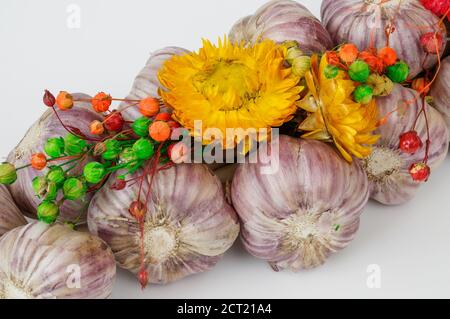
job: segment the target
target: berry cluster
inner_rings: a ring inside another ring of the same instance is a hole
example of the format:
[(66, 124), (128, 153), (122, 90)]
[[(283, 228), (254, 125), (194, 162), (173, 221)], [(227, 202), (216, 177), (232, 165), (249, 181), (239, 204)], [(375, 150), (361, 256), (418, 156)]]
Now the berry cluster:
[(326, 55), (329, 64), (324, 72), (327, 79), (332, 79), (338, 76), (341, 71), (345, 71), (349, 79), (357, 83), (357, 86), (353, 93), (353, 97), (356, 102), (363, 104), (369, 104), (375, 96), (385, 96), (390, 94), (395, 83), (401, 83), (407, 80), (410, 70), (408, 65), (404, 61), (399, 61), (395, 50), (390, 47), (386, 47), (380, 50), (370, 49), (360, 52), (354, 44), (345, 44), (336, 50), (327, 52)]

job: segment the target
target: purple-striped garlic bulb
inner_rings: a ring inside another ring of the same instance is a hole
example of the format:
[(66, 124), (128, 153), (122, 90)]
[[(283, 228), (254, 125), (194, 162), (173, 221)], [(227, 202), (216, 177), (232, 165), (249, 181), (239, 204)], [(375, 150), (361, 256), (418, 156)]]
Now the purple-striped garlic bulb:
[[(422, 183), (413, 181), (409, 172), (411, 165), (422, 162), (425, 157), (427, 135), (426, 122), (424, 116), (418, 116), (422, 106), (422, 100), (416, 91), (397, 85), (389, 96), (377, 98), (377, 104), (381, 115), (385, 115), (397, 109), (389, 118), (386, 124), (380, 126), (376, 133), (382, 136), (374, 147), (371, 156), (361, 161), (369, 179), (371, 191), (371, 198), (386, 205), (397, 205), (406, 203), (413, 198)], [(432, 107), (426, 104), (425, 108), (428, 119), (431, 145), (430, 145), (428, 163), (432, 170), (438, 168), (446, 157), (448, 150), (448, 131), (442, 116)], [(413, 130), (416, 119), (417, 123), (415, 129), (424, 146), (412, 155), (400, 151), (400, 135)], [(411, 104), (406, 102), (417, 101)]]
[[(145, 66), (135, 78), (131, 91), (127, 97), (128, 100), (140, 100), (149, 97), (158, 97), (159, 95), (158, 91), (161, 87), (158, 77), (158, 73), (165, 61), (169, 60), (172, 56), (184, 54), (188, 52), (187, 50), (177, 47), (167, 47), (153, 53), (150, 57)], [(125, 102), (120, 104), (119, 110), (123, 110), (122, 115), (128, 120), (134, 120), (142, 116), (137, 107), (128, 107), (130, 103)]]
[(9, 231), (15, 228), (26, 224), (27, 223), (23, 215), (17, 206), (12, 198), (10, 193), (6, 186), (0, 184), (0, 237)]
[(280, 43), (286, 41), (297, 41), (301, 50), (307, 54), (320, 53), (325, 51), (333, 46), (330, 36), (317, 18), (304, 6), (294, 1), (288, 0), (275, 0), (269, 2), (258, 10), (254, 15), (245, 17), (238, 21), (233, 27), (229, 35), (231, 41), (237, 43), (254, 43), (262, 39), (270, 39)]
[(419, 0), (323, 0), (321, 12), (322, 21), (336, 45), (344, 43), (355, 43), (361, 50), (365, 50), (372, 45), (376, 48), (384, 48), (387, 44), (386, 30), (392, 27), (393, 32), (390, 36), (389, 45), (395, 49), (400, 59), (405, 60), (410, 67), (410, 78), (416, 77), (424, 68), (429, 69), (437, 63), (437, 56), (426, 52), (421, 44), (421, 38), (423, 34), (439, 32), (443, 39), (443, 46), (439, 49), (442, 54), (446, 41), (446, 31), (438, 26), (439, 18), (423, 7)]
[(0, 240), (0, 299), (102, 299), (107, 298), (111, 295), (116, 273), (116, 266), (113, 254), (106, 244), (98, 238), (89, 234), (75, 231), (66, 226), (56, 224), (52, 226), (39, 222), (36, 222), (14, 229), (3, 236)]
[[(53, 111), (48, 109), (41, 117), (28, 131), (22, 140), (8, 156), (7, 161), (19, 167), (29, 164), (32, 154), (39, 153), (43, 153), (44, 146), (47, 139), (60, 136), (66, 136), (68, 133), (58, 120)], [(29, 217), (35, 218), (37, 207), (41, 201), (36, 195), (32, 187), (32, 182), (35, 177), (43, 175), (46, 171), (37, 171), (30, 167), (19, 171), (17, 181), (9, 187), (12, 195), (19, 208)], [(94, 112), (88, 103), (83, 102), (75, 102), (75, 107), (68, 112), (57, 111), (64, 124), (75, 126), (88, 136), (93, 137), (88, 131), (82, 128), (88, 128), (90, 123), (95, 120), (102, 120), (101, 116)], [(76, 201), (66, 201), (61, 207), (59, 221), (72, 221), (77, 220), (81, 221), (86, 219), (87, 207), (91, 196), (86, 195), (85, 199)], [(90, 98), (89, 96), (82, 94), (73, 94), (75, 99)], [(74, 169), (73, 173), (80, 173)], [(84, 167), (80, 165), (80, 170)]]
[[(328, 144), (317, 141), (281, 136), (279, 142), (279, 168), (272, 173), (263, 170), (265, 163), (241, 164), (237, 171), (233, 180), (231, 192), (233, 204), (241, 220), (242, 238), (246, 250), (254, 256), (269, 262), (275, 270), (284, 269), (298, 271), (315, 267), (324, 264), (329, 255), (346, 247), (354, 238), (359, 227), (360, 215), (369, 198), (369, 187), (367, 177), (358, 163), (349, 164)], [(273, 156), (277, 156), (274, 151)]]
[(448, 57), (442, 61), (442, 67), (431, 89), (430, 93), (433, 98), (433, 102), (435, 107), (441, 114), (446, 122), (450, 132), (450, 57)]
[(111, 191), (108, 184), (96, 194), (89, 209), (88, 222), (90, 231), (105, 240), (111, 247), (120, 266), (136, 274), (141, 271), (141, 248), (144, 248), (144, 265), (151, 283), (165, 284), (179, 280), (189, 275), (209, 270), (219, 261), (222, 256), (233, 244), (239, 234), (239, 223), (234, 210), (226, 201), (220, 181), (204, 164), (181, 164), (157, 173), (154, 178), (151, 192), (148, 191), (151, 178), (146, 176), (141, 191), (141, 202), (145, 202), (146, 194), (150, 192), (147, 203), (147, 211), (143, 228), (143, 241), (141, 242), (140, 224), (129, 212), (130, 204), (138, 199), (140, 182), (119, 191)]

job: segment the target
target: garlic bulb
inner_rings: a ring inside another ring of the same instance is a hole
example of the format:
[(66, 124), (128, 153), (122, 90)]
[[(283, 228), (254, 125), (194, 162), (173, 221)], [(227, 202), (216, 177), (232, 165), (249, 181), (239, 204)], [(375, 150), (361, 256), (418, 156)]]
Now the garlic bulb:
[[(150, 96), (155, 97), (159, 97), (158, 91), (161, 86), (157, 76), (160, 69), (165, 61), (170, 59), (174, 55), (178, 55), (189, 52), (181, 48), (175, 47), (167, 47), (153, 53), (147, 62), (145, 66), (137, 76), (134, 81), (131, 91), (127, 98), (131, 100), (138, 100), (146, 98)], [(125, 118), (129, 120), (133, 120), (142, 116), (137, 107), (131, 107), (127, 108), (128, 103), (122, 103), (118, 110), (124, 110), (122, 113)]]
[(388, 1), (380, 0), (323, 0), (321, 12), (323, 23), (336, 45), (348, 42), (356, 44), (361, 51), (369, 48), (373, 37), (373, 47), (380, 49), (386, 46), (386, 39), (385, 30), (391, 26), (396, 28), (390, 37), (390, 46), (395, 49), (399, 57), (407, 62), (410, 67), (410, 78), (416, 77), (423, 69), (422, 65), (428, 69), (434, 66), (437, 62), (437, 56), (427, 54), (421, 45), (420, 41), (423, 34), (437, 32), (441, 34), (444, 40), (444, 44), (440, 50), (441, 54), (445, 46), (446, 32), (438, 27), (439, 18), (423, 7), (419, 0), (392, 0)]
[[(166, 284), (183, 278), (189, 275), (209, 270), (218, 262), (221, 257), (233, 244), (239, 233), (239, 224), (234, 210), (226, 203), (220, 181), (202, 164), (180, 164), (168, 170), (161, 171), (155, 175), (150, 196), (148, 201), (146, 219), (144, 225), (144, 240), (145, 266), (151, 283)], [(141, 260), (140, 255), (140, 230), (139, 223), (128, 211), (131, 203), (136, 200), (139, 192), (139, 183), (127, 187), (121, 191), (111, 191), (108, 184), (96, 194), (89, 209), (88, 222), (90, 231), (104, 239), (112, 249), (120, 266), (136, 274), (140, 271)], [(142, 194), (147, 194), (150, 181), (146, 179), (142, 189)]]
[(304, 52), (308, 54), (324, 52), (332, 47), (332, 41), (328, 33), (321, 24), (306, 7), (294, 1), (288, 0), (275, 0), (269, 2), (258, 10), (254, 15), (246, 17), (238, 21), (233, 27), (229, 35), (231, 41), (235, 42), (254, 43), (262, 39), (270, 39), (277, 42), (292, 41), (297, 41)]
[[(362, 162), (370, 181), (371, 197), (377, 201), (387, 205), (396, 205), (405, 203), (413, 198), (421, 183), (413, 181), (409, 173), (410, 166), (415, 163), (422, 162), (425, 156), (425, 146), (412, 155), (401, 152), (399, 148), (401, 135), (414, 129), (414, 123), (421, 108), (422, 102), (416, 91), (401, 86), (397, 84), (390, 96), (377, 98), (377, 104), (382, 116), (398, 108), (389, 118), (388, 122), (380, 127), (376, 133), (382, 136), (374, 148), (372, 155)], [(430, 147), (428, 164), (433, 170), (440, 166), (447, 154), (448, 150), (448, 131), (442, 116), (431, 106), (427, 105), (426, 110), (429, 122), (431, 146)], [(425, 145), (427, 138), (425, 117), (419, 116), (415, 130)], [(405, 101), (412, 101), (418, 97), (418, 101), (406, 107)]]
[(97, 299), (108, 298), (111, 294), (116, 272), (116, 267), (113, 254), (106, 244), (98, 238), (88, 234), (74, 231), (65, 226), (57, 225), (50, 226), (40, 222), (35, 222), (12, 230), (0, 239), (0, 249), (2, 256), (0, 260), (0, 299)]
[(358, 163), (349, 164), (329, 145), (318, 141), (293, 138), (281, 135), (279, 143), (279, 168), (273, 173), (265, 175), (262, 168), (266, 164), (241, 164), (237, 171), (233, 180), (231, 192), (233, 204), (242, 222), (242, 239), (245, 247), (253, 256), (267, 261), (276, 269), (288, 269), (294, 271), (316, 267), (324, 263), (329, 255), (344, 248), (353, 240), (359, 227), (360, 215), (368, 200), (369, 192), (368, 180)]
[(441, 70), (432, 86), (430, 93), (433, 98), (434, 104), (437, 110), (441, 113), (445, 120), (450, 131), (450, 57), (448, 57), (442, 61), (442, 66)]
[(4, 234), (10, 230), (25, 224), (27, 223), (21, 212), (18, 208), (14, 202), (8, 189), (4, 185), (0, 185), (0, 238)]
[[(63, 127), (57, 119), (52, 110), (47, 110), (43, 115), (28, 131), (23, 139), (9, 155), (7, 161), (19, 167), (29, 164), (32, 154), (43, 152), (44, 145), (48, 138), (67, 135), (68, 133)], [(32, 181), (35, 177), (45, 174), (45, 172), (40, 172), (30, 167), (22, 170), (18, 174), (18, 178), (16, 182), (10, 186), (11, 194), (21, 210), (28, 216), (34, 218), (36, 215), (36, 210), (41, 201), (40, 199), (36, 197), (32, 185)], [(90, 108), (86, 103), (76, 102), (74, 108), (69, 112), (65, 112), (57, 111), (64, 123), (80, 128), (85, 134), (90, 135), (83, 128), (88, 127), (91, 122), (95, 120), (101, 120), (101, 117)], [(85, 200), (73, 201), (66, 201), (61, 208), (60, 221), (76, 220), (80, 215), (85, 215), (90, 198), (87, 194)], [(82, 94), (73, 94), (74, 98), (78, 99), (83, 98), (90, 98), (86, 95)]]

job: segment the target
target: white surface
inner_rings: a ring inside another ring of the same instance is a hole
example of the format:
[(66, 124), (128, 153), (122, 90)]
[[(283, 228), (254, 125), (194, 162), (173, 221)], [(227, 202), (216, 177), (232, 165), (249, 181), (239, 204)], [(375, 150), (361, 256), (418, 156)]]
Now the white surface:
[[(256, 10), (265, 0), (159, 0), (72, 0), (0, 0), (0, 95), (2, 99), (0, 109), (0, 154), (6, 156), (44, 109), (40, 99), (45, 88), (56, 92), (61, 89), (91, 93), (104, 90), (116, 96), (126, 96), (134, 77), (147, 60), (150, 52), (171, 44), (192, 49), (199, 47), (201, 37), (214, 39), (227, 33), (233, 23), (239, 18)], [(450, 241), (450, 157), (411, 204), (400, 207), (390, 208), (371, 203), (364, 214), (359, 235), (351, 246), (331, 258), (324, 267), (311, 271), (297, 274), (285, 272), (276, 274), (263, 262), (250, 257), (238, 243), (211, 272), (194, 276), (165, 287), (152, 286), (142, 293), (133, 277), (124, 271), (120, 271), (113, 297), (132, 298), (281, 298), (346, 297), (366, 298), (393, 297), (450, 297), (450, 253), (448, 245)], [(73, 2), (81, 8), (81, 29), (67, 28), (67, 6)], [(371, 263), (381, 266), (381, 289), (369, 289), (366, 283), (368, 277), (367, 268)], [(318, 16), (320, 0), (300, 0)]]

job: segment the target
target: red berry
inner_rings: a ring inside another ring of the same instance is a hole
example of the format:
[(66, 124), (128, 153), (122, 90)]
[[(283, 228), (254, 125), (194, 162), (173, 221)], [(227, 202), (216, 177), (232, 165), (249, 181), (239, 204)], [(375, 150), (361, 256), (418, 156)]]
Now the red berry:
[(149, 279), (148, 274), (149, 273), (145, 270), (143, 269), (139, 272), (138, 277), (139, 281), (143, 290), (144, 289), (147, 287)]
[(120, 132), (123, 128), (125, 122), (121, 113), (115, 111), (108, 115), (105, 120), (104, 123), (105, 128), (109, 131), (116, 132)]
[(181, 126), (181, 124), (175, 121), (171, 120), (167, 122), (167, 123), (171, 129), (173, 129), (180, 128)]
[(127, 185), (126, 181), (122, 179), (116, 179), (116, 180), (111, 187), (111, 189), (119, 191), (124, 189)]
[(48, 107), (53, 107), (55, 105), (56, 101), (56, 99), (52, 93), (47, 90), (45, 90), (45, 93), (43, 99), (44, 104)]
[(170, 120), (171, 120), (171, 115), (168, 113), (160, 113), (157, 115), (156, 116), (154, 120), (157, 121), (166, 121), (166, 122)]
[(400, 136), (400, 140), (399, 147), (404, 153), (413, 154), (417, 152), (420, 148), (422, 148), (423, 144), (421, 140), (416, 131), (412, 131), (404, 133)]
[(409, 172), (415, 182), (424, 182), (428, 181), (429, 177), (430, 177), (431, 171), (430, 167), (427, 164), (423, 163), (416, 163), (411, 165)]
[(438, 52), (442, 52), (443, 50), (443, 38), (441, 34), (440, 33), (428, 32), (430, 33), (423, 34), (420, 39), (420, 42), (426, 52), (432, 54), (438, 54)]
[(147, 209), (145, 205), (140, 201), (135, 201), (131, 203), (129, 210), (130, 214), (137, 220), (139, 221), (143, 221), (145, 216), (147, 212)]

